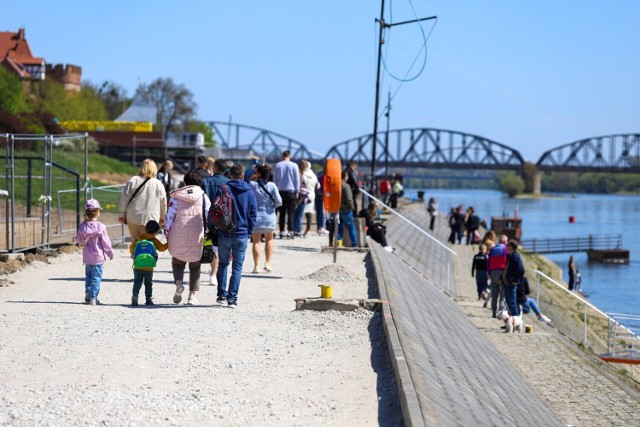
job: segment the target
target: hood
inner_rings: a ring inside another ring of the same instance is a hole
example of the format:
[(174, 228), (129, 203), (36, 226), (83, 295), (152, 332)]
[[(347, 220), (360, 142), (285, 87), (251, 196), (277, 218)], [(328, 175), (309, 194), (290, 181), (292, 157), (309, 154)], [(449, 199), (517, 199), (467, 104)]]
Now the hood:
[(253, 191), (250, 185), (244, 181), (242, 180), (233, 179), (235, 180), (231, 180), (226, 183), (232, 190), (236, 195), (240, 195), (244, 193)]
[(199, 186), (191, 185), (172, 191), (170, 194), (170, 196), (189, 204), (193, 204), (202, 200), (202, 196), (204, 192)]
[(85, 221), (82, 225), (82, 231), (86, 239), (88, 239), (92, 236), (101, 234), (106, 228), (106, 226), (98, 221)]

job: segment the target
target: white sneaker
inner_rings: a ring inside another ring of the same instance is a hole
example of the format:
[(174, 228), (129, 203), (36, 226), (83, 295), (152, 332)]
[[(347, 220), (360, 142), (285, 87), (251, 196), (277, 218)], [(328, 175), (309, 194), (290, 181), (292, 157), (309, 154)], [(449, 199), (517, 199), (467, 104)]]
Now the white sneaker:
[(181, 281), (177, 280), (176, 283), (176, 290), (173, 299), (174, 304), (179, 304), (182, 300), (182, 295), (181, 295), (185, 288), (184, 287)]
[(210, 275), (209, 278), (209, 284), (212, 286), (217, 286), (217, 280), (216, 276), (212, 275)]
[(539, 322), (540, 321), (545, 323), (549, 323), (552, 321), (549, 318), (542, 314), (538, 317)]
[(188, 298), (187, 305), (198, 305), (199, 303), (195, 296), (191, 296)]
[(318, 235), (328, 235), (329, 233), (329, 231), (323, 228), (322, 227), (319, 231), (318, 229)]
[(390, 253), (394, 251), (394, 248), (393, 248), (389, 246), (385, 246), (384, 248), (383, 246), (383, 249)]

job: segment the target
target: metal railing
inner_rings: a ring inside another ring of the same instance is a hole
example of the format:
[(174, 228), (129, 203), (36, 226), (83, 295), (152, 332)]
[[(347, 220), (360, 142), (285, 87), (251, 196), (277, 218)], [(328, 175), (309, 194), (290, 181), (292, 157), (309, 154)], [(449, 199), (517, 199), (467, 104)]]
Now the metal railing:
[[(438, 287), (450, 295), (456, 296), (453, 287), (452, 271), (453, 257), (457, 253), (444, 244), (437, 238), (433, 236), (408, 218), (384, 203), (379, 199), (369, 193), (362, 188), (359, 190), (366, 196), (375, 201), (405, 223), (417, 231), (418, 233), (412, 241), (407, 243), (419, 244), (418, 238), (427, 238), (429, 248), (428, 250), (429, 256), (424, 258), (416, 259), (411, 255), (417, 255), (415, 251), (407, 250), (402, 259), (415, 270), (430, 280)], [(438, 274), (441, 270), (440, 265), (446, 265), (446, 269), (443, 274)]]
[(527, 250), (536, 253), (552, 253), (575, 252), (594, 250), (599, 250), (622, 249), (622, 234), (610, 234), (608, 235), (593, 235), (577, 237), (571, 237), (522, 239), (521, 244)]
[[(598, 316), (603, 320), (607, 321), (608, 325), (606, 337), (607, 345), (607, 353), (599, 356), (605, 360), (610, 355), (617, 355), (617, 363), (640, 363), (640, 337), (637, 333), (640, 329), (633, 329), (623, 325), (620, 321), (628, 320), (632, 319), (640, 324), (640, 316), (621, 314), (607, 314), (580, 296), (573, 292), (568, 290), (565, 286), (538, 270), (533, 270), (537, 277), (537, 294), (536, 298), (539, 304), (541, 303), (541, 278), (547, 281), (563, 292), (569, 295), (582, 306), (583, 334), (581, 343), (586, 349), (588, 342), (589, 330), (588, 325), (589, 319), (588, 310), (592, 310)], [(569, 336), (571, 336), (571, 331), (563, 331)]]

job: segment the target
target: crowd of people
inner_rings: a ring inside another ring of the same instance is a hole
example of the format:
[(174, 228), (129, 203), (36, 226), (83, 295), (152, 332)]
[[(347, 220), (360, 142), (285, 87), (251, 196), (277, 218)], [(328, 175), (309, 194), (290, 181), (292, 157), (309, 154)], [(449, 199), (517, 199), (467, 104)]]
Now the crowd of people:
[[(140, 305), (139, 294), (144, 285), (144, 305), (154, 305), (153, 274), (159, 252), (169, 251), (175, 288), (173, 302), (179, 304), (188, 283), (187, 305), (197, 305), (202, 265), (209, 265), (209, 284), (217, 287), (217, 303), (233, 308), (237, 307), (245, 254), (250, 242), (253, 261), (252, 273), (273, 272), (272, 262), (274, 239), (305, 238), (311, 231), (314, 212), (317, 235), (328, 235), (332, 240), (336, 215), (340, 219), (336, 237), (339, 242), (347, 232), (351, 246), (358, 246), (355, 224), (356, 216), (365, 219), (366, 233), (390, 252), (394, 251), (386, 241), (386, 227), (382, 224), (377, 203), (373, 201), (358, 212), (357, 197), (360, 185), (356, 162), (349, 162), (342, 174), (342, 195), (340, 211), (334, 214), (326, 215), (323, 200), (323, 176), (314, 173), (309, 162), (305, 160), (294, 163), (287, 149), (274, 167), (252, 157), (250, 167), (204, 156), (198, 157), (194, 169), (186, 173), (182, 181), (176, 180), (173, 161), (167, 159), (159, 168), (151, 158), (143, 160), (137, 174), (129, 179), (122, 190), (118, 220), (127, 227), (131, 242), (129, 247), (133, 263), (132, 306)], [(105, 226), (99, 222), (101, 208), (98, 200), (89, 199), (85, 207), (85, 220), (78, 229), (74, 240), (83, 247), (83, 261), (85, 265), (85, 302), (98, 306), (104, 264), (107, 258), (113, 258), (113, 250)], [(212, 215), (219, 215), (229, 205), (232, 228), (216, 227), (212, 222)], [(187, 264), (189, 269), (188, 282), (184, 279)]]

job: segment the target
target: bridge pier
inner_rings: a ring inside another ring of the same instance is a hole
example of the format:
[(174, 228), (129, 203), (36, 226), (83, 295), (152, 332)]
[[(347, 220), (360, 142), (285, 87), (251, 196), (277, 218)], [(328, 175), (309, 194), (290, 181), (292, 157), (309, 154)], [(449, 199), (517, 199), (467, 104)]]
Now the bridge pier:
[(534, 175), (533, 190), (533, 194), (536, 195), (540, 195), (541, 193), (541, 174), (539, 170), (536, 170)]

